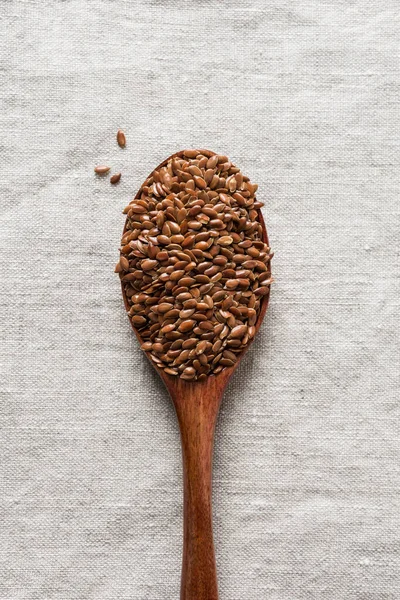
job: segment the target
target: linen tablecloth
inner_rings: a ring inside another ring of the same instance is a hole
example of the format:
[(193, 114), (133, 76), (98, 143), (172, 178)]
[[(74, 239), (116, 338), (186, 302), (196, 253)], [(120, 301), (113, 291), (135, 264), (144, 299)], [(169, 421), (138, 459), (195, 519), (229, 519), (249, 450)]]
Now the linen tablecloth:
[[(221, 600), (394, 600), (400, 598), (399, 435), (399, 158), (400, 94), (399, 65), (400, 13), (398, 0), (220, 1), (1, 0), (0, 143), (1, 226), (1, 457), (0, 600), (171, 600), (179, 596), (182, 526), (182, 500), (179, 434), (169, 396), (137, 346), (123, 308), (118, 278), (113, 274), (124, 219), (121, 212), (151, 169), (171, 153), (187, 147), (205, 147), (228, 155), (259, 187), (274, 257), (274, 284), (268, 314), (260, 334), (226, 392), (217, 429), (214, 477), (214, 525)], [(93, 166), (106, 163), (123, 175), (118, 187), (94, 175)], [(114, 138), (119, 127), (127, 134), (127, 148), (121, 151)]]

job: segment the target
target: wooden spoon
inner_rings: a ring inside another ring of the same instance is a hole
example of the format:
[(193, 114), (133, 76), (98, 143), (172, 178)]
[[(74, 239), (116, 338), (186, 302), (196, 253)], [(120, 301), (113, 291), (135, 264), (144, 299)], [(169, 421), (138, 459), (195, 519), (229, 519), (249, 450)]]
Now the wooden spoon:
[[(174, 404), (180, 428), (183, 462), (184, 490), (184, 531), (181, 588), (180, 600), (218, 600), (217, 576), (212, 529), (212, 500), (211, 496), (212, 474), (212, 457), (215, 426), (224, 390), (248, 348), (251, 341), (242, 352), (234, 366), (224, 369), (216, 375), (211, 375), (204, 381), (189, 381), (169, 375), (150, 361), (164, 382)], [(263, 297), (258, 318), (255, 327), (258, 332), (266, 312), (269, 299), (269, 295)], [(268, 237), (262, 213), (258, 210), (258, 217), (263, 229), (262, 241), (268, 244)], [(161, 163), (156, 170), (161, 168), (172, 158), (183, 155), (183, 151), (174, 154)], [(122, 290), (125, 306), (128, 312), (130, 307), (122, 283)], [(137, 330), (133, 327), (136, 337), (142, 345), (143, 341)], [(209, 151), (205, 151), (210, 156), (216, 153)], [(140, 198), (140, 189), (135, 197)]]

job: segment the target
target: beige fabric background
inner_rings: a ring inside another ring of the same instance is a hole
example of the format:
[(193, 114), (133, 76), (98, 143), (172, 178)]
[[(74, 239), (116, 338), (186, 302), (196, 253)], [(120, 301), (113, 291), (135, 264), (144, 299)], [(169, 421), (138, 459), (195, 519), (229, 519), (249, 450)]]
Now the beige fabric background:
[[(1, 0), (0, 71), (1, 305), (1, 455), (0, 600), (173, 600), (179, 597), (182, 504), (179, 437), (171, 401), (135, 344), (121, 301), (118, 280), (113, 272), (123, 220), (121, 211), (151, 169), (172, 152), (185, 147), (207, 147), (228, 154), (258, 185), (273, 248), (275, 284), (264, 328), (226, 393), (218, 426), (214, 472), (215, 538), (222, 600), (394, 600), (400, 598), (399, 435), (399, 66), (400, 12), (398, 0), (212, 1)], [(103, 162), (124, 173), (118, 188), (94, 177), (93, 166)], [(116, 147), (115, 132), (121, 126), (129, 139), (125, 152)]]

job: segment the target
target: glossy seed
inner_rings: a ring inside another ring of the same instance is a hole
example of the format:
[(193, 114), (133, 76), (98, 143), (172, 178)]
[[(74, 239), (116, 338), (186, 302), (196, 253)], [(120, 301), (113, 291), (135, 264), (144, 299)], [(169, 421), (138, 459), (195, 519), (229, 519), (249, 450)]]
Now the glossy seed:
[(127, 271), (129, 270), (130, 265), (129, 261), (125, 256), (121, 256), (120, 259), (119, 263), (121, 267), (122, 270)]
[(254, 292), (256, 296), (263, 296), (268, 294), (269, 292), (269, 287), (263, 286), (259, 288)]
[(179, 317), (182, 319), (187, 319), (193, 315), (195, 311), (195, 308), (190, 308), (192, 309), (184, 309), (179, 312)]
[(192, 380), (195, 376), (196, 372), (194, 368), (192, 367), (188, 367), (184, 369), (181, 375), (181, 378), (189, 380)]
[(193, 159), (194, 158), (198, 155), (198, 151), (196, 150), (185, 150), (183, 153), (183, 155), (187, 158)]
[(197, 342), (197, 340), (193, 338), (189, 338), (191, 339), (184, 340), (182, 346), (182, 348), (186, 350), (187, 349), (189, 350), (194, 348), (196, 346)]
[(237, 279), (231, 279), (227, 281), (226, 282), (225, 287), (229, 290), (234, 290), (238, 287), (239, 283), (239, 280)]
[(162, 314), (166, 313), (172, 309), (173, 308), (173, 304), (167, 303), (159, 303), (157, 309), (158, 307), (158, 312)]
[(110, 177), (110, 182), (111, 184), (115, 184), (119, 182), (121, 178), (121, 173), (116, 173)]
[(141, 266), (144, 271), (146, 271), (151, 270), (158, 265), (158, 261), (156, 260), (147, 259), (143, 261), (142, 262)]
[(180, 283), (181, 286), (185, 286), (189, 287), (196, 283), (194, 279), (190, 277), (182, 277), (182, 278), (179, 283)]
[(196, 347), (196, 354), (199, 355), (200, 355), (206, 350), (207, 346), (207, 342), (203, 340), (198, 343)]
[(138, 315), (134, 315), (131, 319), (133, 324), (137, 327), (141, 327), (146, 324), (147, 321), (146, 318)]
[(201, 177), (195, 175), (194, 177), (194, 181), (197, 187), (201, 189), (207, 188), (206, 187), (207, 185), (205, 180)]
[(189, 319), (182, 321), (177, 330), (183, 333), (186, 333), (191, 330), (195, 325), (196, 323), (197, 322), (191, 319)]
[(101, 165), (100, 166), (96, 166), (94, 169), (95, 173), (102, 175), (103, 175), (109, 172), (110, 171), (110, 167)]
[(218, 162), (218, 156), (216, 155), (212, 155), (208, 160), (206, 164), (206, 168), (209, 169), (213, 169), (217, 166)]
[(240, 338), (244, 336), (247, 331), (247, 326), (245, 325), (238, 325), (231, 330), (230, 335), (231, 338)]
[(139, 214), (143, 214), (147, 212), (147, 209), (143, 206), (138, 204), (130, 206), (130, 211), (131, 209), (132, 213)]
[(117, 135), (117, 141), (118, 145), (122, 148), (124, 148), (126, 144), (126, 137), (123, 131), (122, 130), (118, 130)]
[(168, 374), (174, 376), (176, 376), (180, 373), (175, 369), (170, 368), (166, 367), (168, 368), (164, 368), (164, 372)]
[(170, 278), (171, 281), (176, 281), (180, 279), (184, 276), (185, 272), (184, 270), (176, 270), (171, 273)]
[(219, 245), (224, 246), (228, 246), (233, 243), (233, 240), (231, 236), (223, 236), (218, 239), (218, 241)]

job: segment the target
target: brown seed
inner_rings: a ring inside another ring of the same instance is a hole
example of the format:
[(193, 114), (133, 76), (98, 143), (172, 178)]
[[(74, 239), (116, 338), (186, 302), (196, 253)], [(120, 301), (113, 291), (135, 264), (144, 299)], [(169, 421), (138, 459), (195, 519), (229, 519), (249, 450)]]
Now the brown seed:
[[(213, 366), (214, 365), (218, 364), (222, 357), (222, 353), (220, 353), (216, 355), (212, 362)], [(214, 371), (215, 373), (215, 370)]]
[(144, 271), (152, 270), (152, 269), (158, 265), (158, 261), (157, 260), (153, 260), (147, 259), (143, 261), (142, 260), (141, 266)]
[(110, 177), (110, 182), (111, 184), (115, 184), (119, 182), (121, 178), (121, 173), (116, 173)]
[(198, 161), (198, 165), (200, 169), (204, 169), (206, 167), (208, 156), (210, 156), (210, 154), (208, 151), (204, 152), (203, 150), (202, 155), (201, 159), (199, 154), (196, 158)]
[(184, 309), (191, 309), (196, 308), (197, 304), (197, 303), (196, 299), (192, 298), (183, 302), (183, 305)]
[(195, 310), (195, 308), (191, 308), (189, 309), (184, 309), (179, 312), (179, 317), (182, 319), (187, 319), (194, 314)]
[(205, 189), (207, 186), (206, 181), (201, 177), (195, 175), (194, 177), (194, 181), (197, 187), (201, 189)]
[(212, 348), (212, 352), (215, 354), (217, 354), (221, 348), (222, 346), (222, 340), (218, 339), (213, 345)]
[(222, 272), (222, 276), (226, 278), (235, 278), (235, 276), (237, 276), (238, 271), (236, 271), (233, 269), (224, 269)]
[(252, 339), (254, 336), (256, 332), (256, 328), (254, 326), (250, 326), (248, 329), (248, 333), (249, 339)]
[(251, 257), (256, 258), (260, 255), (260, 251), (256, 248), (252, 246), (251, 246), (247, 248), (247, 255), (248, 253)]
[(224, 222), (220, 219), (212, 219), (209, 224), (211, 228), (212, 227), (214, 229), (220, 230), (225, 228), (225, 226)]
[(232, 295), (228, 295), (223, 301), (221, 306), (223, 310), (227, 310), (231, 308), (234, 302), (233, 296)]
[(179, 234), (180, 232), (180, 227), (178, 223), (172, 221), (168, 221), (168, 223), (170, 230), (172, 234)]
[(255, 268), (257, 264), (257, 261), (253, 260), (247, 260), (243, 262), (242, 265), (245, 269), (250, 269), (250, 270)]
[(207, 185), (208, 185), (211, 183), (212, 179), (215, 174), (215, 170), (213, 169), (207, 169), (207, 170), (204, 175), (204, 179)]
[(211, 265), (211, 266), (207, 268), (203, 273), (209, 277), (213, 277), (212, 276), (219, 272), (220, 267), (217, 265)]
[(242, 347), (242, 341), (239, 339), (230, 339), (227, 341), (227, 345), (230, 347), (235, 348), (239, 348), (241, 345)]
[(200, 363), (203, 367), (208, 365), (208, 359), (206, 354), (204, 353), (202, 354), (200, 354), (199, 359), (198, 359)]
[(201, 311), (205, 311), (209, 310), (209, 305), (207, 303), (203, 302), (199, 302), (196, 307), (196, 309)]
[(265, 286), (263, 286), (259, 288), (254, 292), (256, 296), (263, 296), (268, 294), (269, 292), (269, 288)]
[(225, 298), (227, 293), (226, 291), (220, 290), (214, 293), (212, 297), (212, 298), (214, 302), (219, 302)]
[(235, 176), (237, 187), (238, 188), (240, 189), (242, 187), (243, 181), (243, 177), (242, 173), (238, 172), (237, 172)]
[(188, 367), (184, 369), (181, 375), (181, 378), (188, 380), (192, 380), (195, 376), (196, 372), (194, 368), (192, 367)]
[(197, 166), (193, 165), (193, 166), (188, 167), (187, 171), (193, 176), (200, 176), (201, 178), (202, 174), (203, 174), (201, 169)]
[(234, 361), (231, 360), (223, 357), (220, 361), (220, 363), (218, 363), (227, 367), (230, 367), (234, 365), (235, 364)]
[(207, 342), (203, 340), (199, 342), (196, 347), (196, 354), (199, 355), (200, 355), (206, 350), (207, 346)]
[(135, 205), (131, 205), (130, 210), (133, 212), (131, 213), (139, 214), (143, 214), (147, 212), (147, 210), (144, 206), (137, 204)]
[(122, 130), (118, 130), (117, 135), (117, 141), (118, 145), (122, 148), (124, 148), (126, 144), (126, 137), (123, 131)]
[(237, 358), (237, 356), (232, 352), (228, 350), (224, 350), (223, 355), (224, 357), (229, 359), (234, 362), (236, 362)]
[(208, 331), (213, 331), (214, 327), (214, 325), (210, 322), (212, 321), (204, 321), (200, 322), (199, 326), (201, 330)]
[(152, 350), (157, 353), (162, 353), (163, 351), (163, 345), (160, 343), (154, 343), (152, 346)]
[(208, 160), (206, 165), (207, 169), (213, 169), (217, 166), (218, 162), (218, 155), (212, 155)]
[(157, 240), (160, 244), (165, 245), (169, 245), (171, 241), (169, 237), (164, 235), (159, 235), (157, 238)]
[(182, 277), (179, 282), (181, 286), (189, 287), (196, 283), (195, 279), (194, 279), (190, 277)]
[(135, 327), (140, 327), (144, 326), (147, 322), (146, 318), (138, 315), (136, 315), (131, 318), (131, 320), (132, 322)]
[(165, 334), (166, 339), (174, 341), (175, 340), (180, 339), (181, 335), (181, 333), (177, 331), (170, 331)]
[(172, 309), (170, 310), (164, 314), (165, 319), (170, 319), (174, 320), (178, 318), (179, 314), (179, 310), (177, 309)]
[[(178, 294), (176, 298), (179, 302), (184, 302), (192, 299), (192, 297), (191, 293), (187, 292), (182, 292)], [(196, 303), (197, 305), (197, 302)]]
[(110, 167), (101, 165), (100, 166), (96, 166), (94, 169), (95, 173), (100, 174), (98, 175), (103, 175), (109, 172), (110, 171)]
[(167, 324), (161, 328), (160, 333), (164, 334), (168, 334), (172, 332), (175, 328), (175, 324)]
[(205, 314), (201, 312), (195, 312), (193, 316), (193, 320), (194, 319), (199, 322), (208, 320)]
[(162, 314), (166, 313), (172, 309), (173, 307), (173, 305), (169, 303), (161, 303), (159, 304), (158, 305), (158, 312)]
[(195, 325), (196, 323), (197, 322), (191, 319), (186, 319), (188, 320), (181, 321), (183, 322), (179, 325), (178, 330), (182, 332), (182, 333), (186, 333), (191, 330)]
[(209, 185), (212, 190), (218, 187), (219, 182), (219, 178), (218, 175), (215, 174), (212, 179)]
[(151, 353), (150, 358), (151, 360), (159, 366), (162, 365), (162, 360), (158, 357), (152, 354)]
[(193, 338), (191, 338), (184, 341), (183, 340), (182, 348), (185, 349), (192, 349), (196, 346), (197, 342), (197, 340)]
[(183, 270), (176, 270), (171, 273), (170, 278), (171, 281), (177, 281), (182, 278), (185, 275), (185, 271)]
[(125, 256), (121, 256), (120, 259), (119, 263), (121, 267), (122, 270), (127, 271), (129, 270), (129, 261)]
[(168, 368), (164, 368), (164, 372), (168, 374), (173, 376), (177, 376), (179, 373), (176, 369)]
[[(204, 241), (201, 241), (197, 243), (196, 242), (195, 247), (196, 249), (203, 250), (203, 251), (208, 249), (209, 245), (208, 243)], [(212, 241), (211, 242), (212, 244)]]
[(197, 154), (198, 156), (198, 151), (196, 150), (185, 150), (184, 153), (183, 153), (186, 158), (196, 158)]
[(186, 218), (187, 214), (187, 210), (183, 207), (184, 208), (179, 209), (177, 213), (177, 222), (180, 224)]
[(247, 331), (247, 326), (245, 325), (238, 325), (231, 330), (230, 337), (233, 338), (242, 338), (245, 334)]
[(223, 236), (218, 239), (218, 241), (219, 245), (223, 246), (227, 246), (233, 243), (233, 240), (231, 236)]

